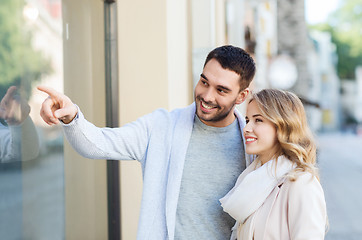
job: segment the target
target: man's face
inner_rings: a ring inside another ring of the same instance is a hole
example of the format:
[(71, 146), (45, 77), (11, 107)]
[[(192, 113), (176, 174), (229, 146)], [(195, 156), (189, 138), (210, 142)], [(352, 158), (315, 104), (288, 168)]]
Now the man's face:
[(236, 104), (242, 103), (248, 95), (249, 91), (247, 88), (241, 92), (239, 82), (240, 76), (236, 73), (230, 70), (224, 69), (217, 60), (212, 59), (205, 65), (199, 81), (195, 88), (195, 93), (196, 113), (200, 120), (207, 125), (217, 127), (223, 127), (227, 126), (233, 122), (235, 118), (233, 111)]

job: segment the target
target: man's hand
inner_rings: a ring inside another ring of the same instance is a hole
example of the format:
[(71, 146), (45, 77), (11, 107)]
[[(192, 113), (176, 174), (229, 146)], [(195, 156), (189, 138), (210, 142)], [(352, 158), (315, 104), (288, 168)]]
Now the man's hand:
[(63, 94), (58, 92), (51, 88), (43, 86), (39, 86), (37, 89), (50, 95), (44, 101), (41, 108), (40, 113), (41, 116), (46, 123), (50, 125), (57, 124), (59, 123), (59, 120), (66, 124), (70, 123), (76, 116), (78, 111), (77, 107), (74, 104), (70, 99), (70, 98)]
[(0, 118), (5, 119), (8, 124), (11, 125), (17, 125), (22, 123), (28, 116), (30, 112), (30, 107), (29, 105), (24, 99), (17, 95), (16, 90), (18, 89), (14, 86), (11, 86), (7, 91), (0, 103)]

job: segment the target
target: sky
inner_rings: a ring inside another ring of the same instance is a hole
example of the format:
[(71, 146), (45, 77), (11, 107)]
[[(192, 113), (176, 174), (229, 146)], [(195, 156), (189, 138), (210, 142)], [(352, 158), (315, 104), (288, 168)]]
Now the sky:
[(329, 14), (335, 10), (338, 6), (339, 0), (305, 0), (306, 20), (308, 24), (314, 24), (324, 22), (326, 21)]

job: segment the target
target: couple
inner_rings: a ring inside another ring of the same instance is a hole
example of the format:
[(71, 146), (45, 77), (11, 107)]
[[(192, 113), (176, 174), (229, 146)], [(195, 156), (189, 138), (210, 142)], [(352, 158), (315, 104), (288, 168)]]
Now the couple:
[(99, 128), (87, 121), (78, 107), (66, 96), (47, 87), (37, 87), (50, 96), (44, 101), (41, 111), (42, 118), (50, 125), (61, 123), (66, 137), (73, 147), (82, 155), (88, 158), (123, 160), (137, 160), (141, 163), (143, 174), (143, 194), (137, 239), (239, 239), (323, 239), (326, 220), (326, 210), (324, 196), (315, 167), (316, 150), (306, 122), (306, 118), (302, 104), (294, 94), (276, 90), (264, 90), (253, 95), (247, 102), (246, 122), (234, 106), (245, 101), (250, 93), (248, 87), (255, 74), (255, 62), (243, 49), (229, 45), (216, 48), (208, 54), (198, 83), (195, 89), (195, 102), (187, 107), (169, 112), (163, 109), (159, 109), (119, 128)]

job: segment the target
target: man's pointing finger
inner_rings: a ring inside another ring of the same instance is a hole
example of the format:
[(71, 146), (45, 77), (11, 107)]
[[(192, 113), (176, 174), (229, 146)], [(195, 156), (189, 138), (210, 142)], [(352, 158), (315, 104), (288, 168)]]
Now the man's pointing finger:
[(51, 98), (57, 98), (59, 95), (59, 93), (55, 90), (49, 87), (43, 86), (38, 86), (37, 89), (48, 94)]

